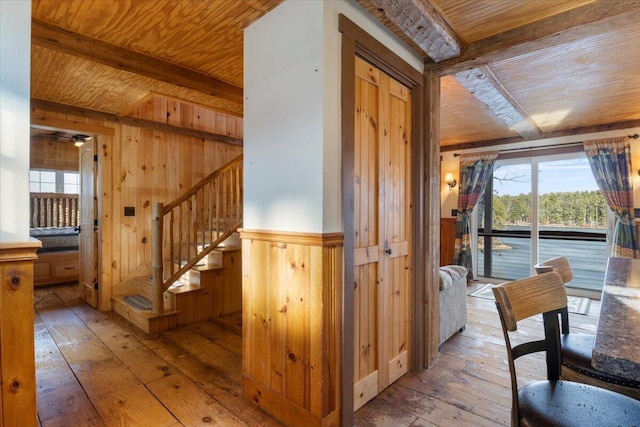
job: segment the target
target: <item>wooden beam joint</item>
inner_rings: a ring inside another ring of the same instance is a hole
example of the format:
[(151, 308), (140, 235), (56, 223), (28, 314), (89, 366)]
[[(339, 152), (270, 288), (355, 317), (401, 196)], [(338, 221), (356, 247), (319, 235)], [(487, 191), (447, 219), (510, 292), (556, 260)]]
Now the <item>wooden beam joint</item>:
[[(31, 98), (31, 108), (73, 115), (80, 117), (118, 123), (124, 125), (130, 126), (193, 137), (201, 139), (221, 142), (233, 145), (243, 145), (242, 139), (195, 129), (176, 126), (154, 121), (126, 116), (120, 116), (113, 114), (101, 112), (53, 102)], [(36, 118), (32, 117), (32, 122), (39, 120)], [(39, 124), (44, 124), (42, 118)]]
[[(539, 137), (529, 140), (529, 142), (536, 140), (571, 136), (575, 136), (575, 140), (581, 140), (581, 135), (636, 128), (640, 128), (640, 120), (630, 120), (626, 121), (588, 126), (541, 133)], [(472, 149), (492, 147), (503, 145), (508, 145), (523, 142), (526, 140), (521, 136), (489, 140), (464, 142), (445, 145), (440, 147), (441, 152), (451, 152), (451, 151)]]
[(433, 5), (427, 0), (412, 0), (408, 1), (394, 0), (372, 0), (373, 4), (377, 7), (412, 40), (430, 57), (437, 62), (457, 57), (461, 54), (463, 43)]
[(539, 137), (541, 133), (540, 130), (498, 80), (488, 66), (484, 66), (460, 72), (454, 76), (467, 90), (483, 103), (499, 118), (508, 126), (519, 134), (525, 139), (533, 139)]
[(640, 18), (640, 1), (636, 0), (621, 1), (617, 0), (601, 0), (534, 22), (478, 41), (468, 45), (464, 51), (459, 56), (437, 63), (425, 63), (425, 68), (441, 76), (455, 74), (462, 71), (566, 43), (570, 43), (581, 39), (590, 34), (602, 33), (618, 26), (623, 26), (630, 22), (638, 22)]

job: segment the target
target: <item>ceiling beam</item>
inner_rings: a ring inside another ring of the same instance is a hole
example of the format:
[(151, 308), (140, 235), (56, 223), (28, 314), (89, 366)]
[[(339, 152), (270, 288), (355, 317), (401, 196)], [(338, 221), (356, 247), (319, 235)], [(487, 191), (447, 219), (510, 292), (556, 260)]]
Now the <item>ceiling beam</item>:
[(531, 142), (535, 140), (555, 138), (573, 136), (575, 141), (581, 141), (583, 135), (610, 131), (631, 129), (640, 127), (640, 120), (630, 120), (628, 121), (618, 122), (567, 129), (541, 133), (538, 138), (527, 140), (521, 137), (512, 137), (490, 140), (467, 142), (444, 145), (440, 147), (441, 152), (447, 152), (459, 150), (463, 150), (492, 147), (523, 142)]
[(509, 127), (514, 130), (526, 140), (535, 139), (540, 136), (541, 131), (521, 107), (498, 80), (488, 66), (481, 67), (459, 72), (453, 76), (472, 94), (479, 100), (485, 104), (489, 109)]
[(372, 4), (382, 11), (388, 19), (396, 25), (428, 55), (433, 61), (438, 62), (459, 56), (463, 47), (463, 43), (429, 0), (371, 0)]
[[(150, 120), (112, 114), (53, 102), (49, 101), (31, 98), (31, 108), (44, 110), (58, 113), (75, 115), (79, 117), (118, 123), (122, 125), (154, 130), (162, 132), (173, 133), (205, 140), (217, 141), (234, 145), (243, 145), (243, 139), (194, 129), (176, 126)], [(36, 124), (40, 127), (47, 127), (47, 119), (35, 117), (32, 113), (32, 124)]]
[(469, 45), (459, 57), (444, 61), (440, 63), (425, 63), (426, 69), (441, 76), (455, 74), (462, 71), (536, 51), (561, 44), (577, 41), (596, 34), (603, 34), (614, 28), (623, 26), (640, 21), (640, 0), (600, 0), (581, 7), (528, 24), (481, 40)]
[(66, 54), (97, 62), (107, 66), (122, 70), (178, 86), (194, 90), (216, 97), (240, 104), (243, 104), (243, 89), (210, 76), (166, 61), (94, 38), (60, 28), (34, 18), (32, 22), (32, 43), (42, 47), (62, 52)]

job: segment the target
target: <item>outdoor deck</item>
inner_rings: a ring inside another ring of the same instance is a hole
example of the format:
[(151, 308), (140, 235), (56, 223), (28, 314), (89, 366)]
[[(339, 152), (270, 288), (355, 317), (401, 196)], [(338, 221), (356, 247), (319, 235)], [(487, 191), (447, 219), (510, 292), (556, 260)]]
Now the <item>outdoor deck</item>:
[[(605, 243), (601, 242), (541, 239), (539, 245), (539, 252), (538, 259), (541, 261), (562, 255), (567, 256), (571, 264), (575, 279), (567, 287), (601, 292), (608, 258)], [(531, 243), (529, 238), (501, 238), (503, 248), (493, 250), (493, 262), (491, 278), (496, 278), (495, 283), (500, 283), (505, 281), (528, 277), (533, 273), (529, 270)], [(483, 251), (478, 251), (478, 276), (486, 277), (483, 266), (484, 260), (484, 255)]]

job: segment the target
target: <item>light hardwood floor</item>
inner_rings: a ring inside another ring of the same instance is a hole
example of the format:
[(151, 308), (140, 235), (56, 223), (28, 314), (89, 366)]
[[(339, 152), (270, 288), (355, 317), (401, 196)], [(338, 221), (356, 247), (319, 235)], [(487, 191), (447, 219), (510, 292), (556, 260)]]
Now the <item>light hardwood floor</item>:
[[(236, 318), (226, 324), (203, 322), (152, 335), (144, 334), (114, 313), (100, 313), (79, 300), (75, 285), (35, 289), (35, 319), (38, 414), (42, 426), (173, 426), (220, 425), (277, 426), (281, 424), (243, 398), (241, 391), (241, 339)], [(510, 400), (510, 383), (502, 334), (494, 301), (468, 296), (468, 323), (465, 331), (455, 335), (442, 346), (439, 360), (431, 369), (407, 374), (354, 414), (357, 426), (496, 426), (509, 424)], [(571, 315), (572, 327), (595, 332), (599, 302), (593, 300), (589, 316)], [(519, 374), (524, 380), (544, 377), (544, 360), (540, 357), (519, 365)], [(538, 334), (540, 320), (529, 320), (521, 330), (521, 334)], [(468, 287), (470, 292), (478, 285)]]

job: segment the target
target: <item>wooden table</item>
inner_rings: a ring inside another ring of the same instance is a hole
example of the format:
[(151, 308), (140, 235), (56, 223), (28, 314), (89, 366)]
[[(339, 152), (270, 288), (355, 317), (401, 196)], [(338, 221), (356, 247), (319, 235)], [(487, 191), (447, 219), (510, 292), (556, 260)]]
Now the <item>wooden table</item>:
[(592, 359), (592, 366), (598, 370), (634, 380), (640, 381), (640, 260), (627, 258), (609, 258), (605, 278), (602, 296), (601, 307)]

